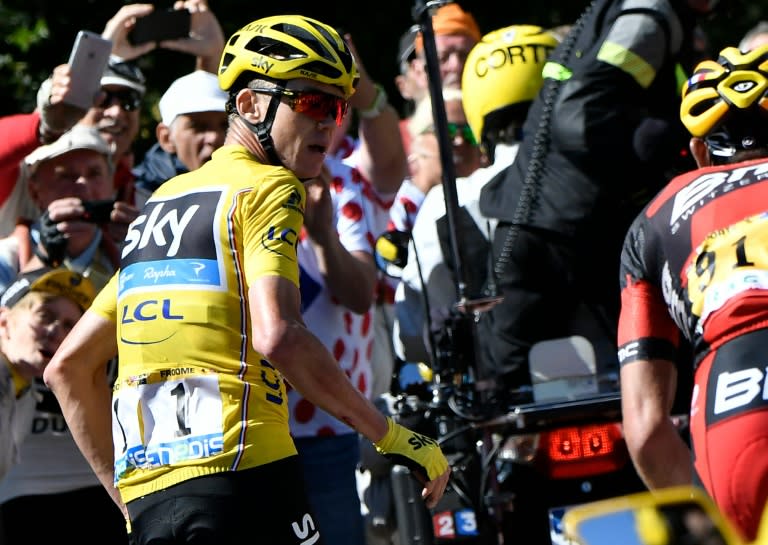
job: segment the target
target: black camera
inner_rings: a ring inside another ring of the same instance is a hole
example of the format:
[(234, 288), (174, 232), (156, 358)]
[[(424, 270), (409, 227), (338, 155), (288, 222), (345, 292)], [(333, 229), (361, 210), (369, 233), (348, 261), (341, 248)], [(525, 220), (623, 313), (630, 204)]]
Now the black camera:
[(96, 223), (107, 223), (111, 221), (111, 213), (114, 207), (115, 201), (114, 199), (101, 200), (83, 201), (82, 204), (85, 210), (82, 219), (89, 222)]

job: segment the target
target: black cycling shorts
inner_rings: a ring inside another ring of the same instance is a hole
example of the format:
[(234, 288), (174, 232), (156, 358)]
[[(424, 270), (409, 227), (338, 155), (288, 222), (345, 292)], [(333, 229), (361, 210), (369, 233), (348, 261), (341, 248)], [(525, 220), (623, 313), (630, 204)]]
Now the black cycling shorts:
[(236, 545), (240, 544), (291, 545), (321, 545), (322, 541), (310, 511), (298, 456), (294, 456), (262, 466), (241, 471), (218, 473), (189, 480), (132, 501), (127, 504), (132, 526), (131, 540), (134, 545), (192, 544), (199, 545)]

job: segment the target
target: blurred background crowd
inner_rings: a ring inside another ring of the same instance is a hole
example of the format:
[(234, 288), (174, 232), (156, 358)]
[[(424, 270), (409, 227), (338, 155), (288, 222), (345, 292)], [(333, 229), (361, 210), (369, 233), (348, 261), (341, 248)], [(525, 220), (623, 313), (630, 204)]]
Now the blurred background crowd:
[[(118, 4), (128, 4), (132, 2), (101, 2), (94, 0), (70, 0), (66, 2), (5, 0), (0, 5), (0, 33), (3, 37), (3, 45), (0, 49), (0, 96), (5, 98), (0, 104), (0, 115), (33, 110), (35, 103), (34, 91), (50, 73), (51, 66), (66, 62), (77, 31), (84, 29), (101, 33), (105, 23), (117, 10)], [(398, 0), (386, 3), (386, 9), (354, 0), (336, 0), (329, 2), (294, 0), (290, 2), (260, 3), (246, 14), (242, 3), (235, 0), (215, 0), (209, 3), (227, 36), (241, 26), (243, 20), (257, 16), (261, 17), (289, 11), (317, 18), (351, 32), (355, 38), (355, 43), (373, 79), (384, 85), (392, 103), (399, 111), (405, 107), (393, 81), (398, 69), (396, 59), (398, 41), (403, 31), (413, 23), (412, 11), (418, 0)], [(540, 0), (536, 2), (472, 2), (465, 0), (459, 3), (465, 9), (471, 11), (481, 29), (495, 29), (501, 24), (535, 24), (548, 28), (570, 23), (579, 15), (589, 2), (585, 0)], [(162, 93), (180, 74), (179, 62), (186, 66), (187, 55), (167, 50), (158, 50), (141, 58), (139, 64), (152, 85), (148, 90), (142, 113), (142, 128), (133, 148), (140, 157), (155, 141), (154, 127), (159, 119), (159, 112), (153, 110)], [(707, 49), (715, 54), (726, 44), (734, 43), (761, 18), (768, 8), (768, 0), (727, 0), (727, 17), (718, 17), (718, 23), (704, 20), (701, 24), (708, 41)], [(166, 0), (153, 2), (158, 9), (171, 8), (174, 2)]]

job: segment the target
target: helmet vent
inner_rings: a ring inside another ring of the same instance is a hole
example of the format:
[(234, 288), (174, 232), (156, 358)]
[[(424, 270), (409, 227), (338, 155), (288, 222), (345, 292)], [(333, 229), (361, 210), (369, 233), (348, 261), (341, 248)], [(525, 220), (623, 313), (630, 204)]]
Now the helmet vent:
[(235, 57), (233, 54), (229, 53), (225, 53), (220, 64), (219, 71), (220, 74), (225, 72), (229, 66), (232, 61)]
[[(352, 56), (348, 49), (344, 46), (340, 48), (334, 47), (335, 51), (343, 65), (346, 72), (351, 71), (353, 60)], [(335, 40), (333, 36), (329, 34), (326, 28), (312, 24), (316, 29), (326, 40), (331, 45), (335, 44)]]
[(246, 49), (271, 58), (282, 60), (305, 58), (307, 55), (301, 50), (286, 43), (268, 37), (260, 36), (256, 36), (249, 41), (245, 48)]
[[(296, 39), (301, 42), (306, 46), (312, 49), (313, 52), (319, 56), (329, 61), (333, 62), (335, 59), (330, 57), (326, 47), (319, 43), (317, 37), (305, 29), (295, 25), (285, 23), (273, 26), (274, 30), (281, 32)], [(305, 20), (308, 24), (310, 22)]]
[(690, 108), (690, 114), (693, 116), (698, 116), (704, 113), (715, 105), (720, 99), (714, 99), (710, 100), (699, 102), (701, 103), (696, 104)]
[(313, 61), (315, 62), (310, 62), (302, 66), (302, 70), (304, 70), (318, 74), (329, 78), (336, 79), (340, 78), (342, 75), (341, 71), (332, 67), (325, 63), (317, 61)]

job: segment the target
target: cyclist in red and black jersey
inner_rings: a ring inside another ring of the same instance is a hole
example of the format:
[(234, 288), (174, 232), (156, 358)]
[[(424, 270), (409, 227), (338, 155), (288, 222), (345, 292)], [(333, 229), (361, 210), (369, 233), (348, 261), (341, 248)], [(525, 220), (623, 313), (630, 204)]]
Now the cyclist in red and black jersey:
[[(680, 117), (692, 136), (690, 147), (699, 169), (673, 179), (636, 218), (626, 237), (621, 259), (621, 310), (618, 336), (624, 427), (628, 446), (638, 472), (650, 488), (699, 482), (748, 541), (754, 539), (768, 495), (768, 412), (765, 351), (768, 332), (768, 45), (744, 54), (732, 46), (721, 51), (718, 61), (702, 61), (684, 88)], [(669, 417), (682, 364), (676, 356), (681, 334), (690, 343), (694, 373), (691, 406), (691, 449), (684, 443)]]

